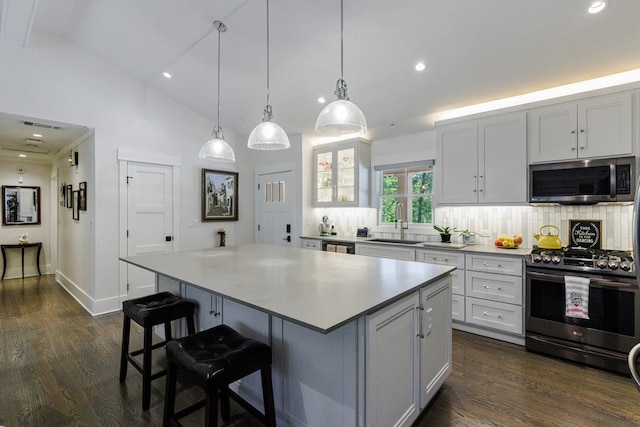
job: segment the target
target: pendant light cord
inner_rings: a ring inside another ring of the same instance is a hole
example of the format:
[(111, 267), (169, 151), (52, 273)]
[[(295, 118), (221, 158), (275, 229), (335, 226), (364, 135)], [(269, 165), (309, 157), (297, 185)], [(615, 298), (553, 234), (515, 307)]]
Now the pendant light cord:
[(217, 126), (220, 127), (220, 61), (221, 55), (220, 50), (221, 44), (220, 39), (221, 41), (221, 36), (222, 26), (218, 25), (218, 62), (217, 85)]
[(270, 44), (269, 33), (270, 35), (269, 26), (269, 0), (266, 1), (267, 24), (267, 38), (266, 36), (267, 44), (267, 86), (266, 84), (267, 90), (267, 106), (269, 105), (270, 97), (270, 89), (269, 85), (270, 77), (270, 50), (269, 48)]
[(341, 79), (344, 79), (344, 70), (343, 72), (344, 64), (344, 57), (343, 50), (344, 52), (343, 45), (343, 21), (344, 21), (343, 17), (344, 13), (343, 12), (343, 0), (341, 0)]

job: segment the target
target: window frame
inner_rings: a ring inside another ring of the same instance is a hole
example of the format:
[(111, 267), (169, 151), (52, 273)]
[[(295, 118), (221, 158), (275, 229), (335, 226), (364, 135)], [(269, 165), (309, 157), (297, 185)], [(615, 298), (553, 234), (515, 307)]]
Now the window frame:
[[(429, 170), (432, 175), (432, 179), (435, 179), (435, 160), (427, 160), (425, 161), (411, 162), (395, 164), (374, 165), (374, 183), (376, 190), (376, 201), (375, 203), (377, 226), (382, 229), (395, 227), (395, 222), (382, 222), (383, 211), (382, 204), (384, 199), (401, 199), (406, 202), (404, 205), (406, 211), (410, 203), (413, 204), (413, 199), (419, 197), (428, 197), (431, 201), (431, 222), (427, 223), (412, 223), (413, 215), (408, 215), (409, 212), (413, 213), (413, 208), (408, 212), (405, 213), (411, 227), (426, 228), (431, 228), (433, 224), (435, 205), (434, 201), (435, 189), (432, 185), (431, 193), (422, 193), (412, 194), (411, 189), (410, 169), (414, 169), (418, 167), (423, 167)], [(402, 193), (395, 194), (390, 196), (383, 194), (383, 178), (385, 171), (404, 169), (405, 177), (405, 187)]]

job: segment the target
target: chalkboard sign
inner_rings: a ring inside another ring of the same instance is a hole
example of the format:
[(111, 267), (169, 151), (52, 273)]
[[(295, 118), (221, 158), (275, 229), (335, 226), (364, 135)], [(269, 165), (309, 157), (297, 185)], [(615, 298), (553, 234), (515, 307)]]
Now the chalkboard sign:
[(599, 249), (601, 248), (602, 232), (602, 221), (598, 220), (569, 220), (569, 246), (576, 247)]

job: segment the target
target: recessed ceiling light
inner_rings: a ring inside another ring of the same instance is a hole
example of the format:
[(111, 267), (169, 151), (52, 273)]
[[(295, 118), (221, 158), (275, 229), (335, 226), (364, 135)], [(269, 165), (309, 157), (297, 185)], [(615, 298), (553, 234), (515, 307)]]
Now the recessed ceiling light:
[(589, 5), (588, 12), (591, 14), (599, 13), (600, 12), (607, 8), (609, 1), (607, 0), (591, 0)]
[(319, 103), (324, 104), (326, 101), (327, 100), (323, 97), (319, 97), (318, 100)]
[(19, 154), (19, 157), (24, 158), (28, 157), (27, 156), (26, 154)]
[(171, 73), (167, 72), (163, 72), (163, 74), (162, 74), (165, 78), (169, 79), (173, 77), (172, 76)]
[(38, 138), (42, 138), (42, 136), (44, 135), (35, 133), (33, 134), (32, 135), (32, 136)]
[(422, 62), (420, 62), (415, 65), (415, 70), (418, 71), (424, 71), (426, 69), (426, 65)]

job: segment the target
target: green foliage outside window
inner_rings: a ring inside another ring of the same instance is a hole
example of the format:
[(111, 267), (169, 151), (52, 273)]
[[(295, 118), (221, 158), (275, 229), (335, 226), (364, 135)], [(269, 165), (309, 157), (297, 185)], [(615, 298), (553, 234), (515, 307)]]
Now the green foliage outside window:
[(405, 211), (410, 207), (410, 214), (406, 217), (411, 223), (418, 224), (428, 224), (432, 223), (432, 211), (431, 194), (433, 190), (433, 173), (430, 166), (421, 168), (399, 169), (384, 171), (382, 177), (382, 184), (380, 214), (380, 219), (381, 223), (394, 223), (396, 220), (396, 203), (401, 202)]

